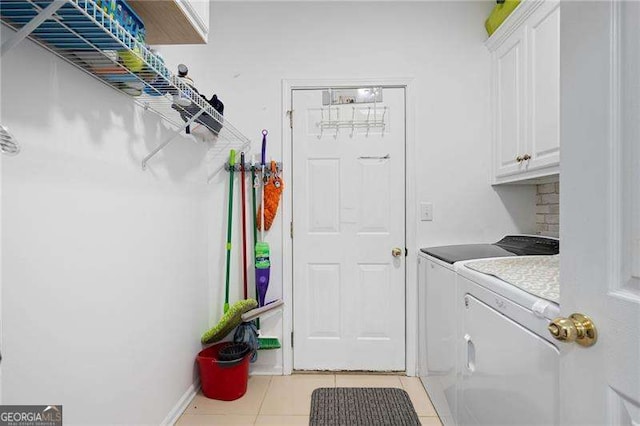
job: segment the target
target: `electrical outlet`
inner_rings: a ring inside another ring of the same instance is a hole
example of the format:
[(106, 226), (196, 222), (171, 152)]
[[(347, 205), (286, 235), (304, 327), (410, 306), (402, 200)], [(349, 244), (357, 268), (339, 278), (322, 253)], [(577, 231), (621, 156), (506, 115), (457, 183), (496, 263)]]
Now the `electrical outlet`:
[(419, 213), (421, 222), (422, 221), (433, 221), (433, 204), (431, 203), (420, 203), (420, 213)]

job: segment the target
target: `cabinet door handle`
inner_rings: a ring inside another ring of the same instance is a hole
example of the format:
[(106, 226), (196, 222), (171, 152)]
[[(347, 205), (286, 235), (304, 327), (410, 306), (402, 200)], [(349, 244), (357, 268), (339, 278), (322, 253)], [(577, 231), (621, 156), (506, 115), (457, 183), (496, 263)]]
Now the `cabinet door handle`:
[(531, 159), (532, 158), (531, 155), (527, 154), (525, 154), (522, 158), (523, 161), (527, 161)]
[(519, 154), (516, 158), (516, 161), (519, 163), (523, 161), (525, 159), (521, 156)]

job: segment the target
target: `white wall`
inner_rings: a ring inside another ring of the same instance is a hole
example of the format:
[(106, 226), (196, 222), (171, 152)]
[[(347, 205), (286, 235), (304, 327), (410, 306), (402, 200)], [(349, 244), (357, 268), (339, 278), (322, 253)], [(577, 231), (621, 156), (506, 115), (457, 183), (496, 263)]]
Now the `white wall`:
[(2, 123), (10, 128), (23, 146), (20, 156), (2, 159), (2, 404), (64, 404), (65, 424), (159, 424), (198, 377), (194, 369), (200, 334), (208, 326), (208, 245), (207, 232), (213, 220), (219, 221), (221, 214), (206, 183), (206, 147), (181, 138), (150, 162), (150, 170), (144, 173), (139, 166), (142, 157), (168, 135), (164, 123), (135, 105), (130, 99), (77, 70), (27, 40), (2, 60)]
[[(216, 2), (212, 3), (209, 45), (162, 47), (169, 63), (186, 62), (199, 88), (209, 96), (215, 90), (226, 104), (225, 115), (256, 142), (253, 149), (259, 149), (259, 133), (262, 128), (270, 129), (268, 155), (280, 160), (282, 140), (282, 79), (379, 79), (401, 77), (413, 78), (413, 103), (407, 113), (413, 118), (414, 159), (417, 174), (407, 177), (415, 181), (416, 200), (434, 202), (434, 222), (408, 223), (408, 233), (418, 233), (416, 247), (467, 242), (491, 242), (510, 232), (535, 232), (535, 186), (490, 187), (489, 55), (483, 43), (486, 38), (483, 23), (491, 8), (492, 2), (465, 2)], [(272, 247), (272, 281), (269, 298), (281, 295), (282, 222), (278, 220), (267, 238)], [(211, 240), (218, 241), (218, 255), (212, 255), (218, 284), (212, 287), (212, 300), (222, 296), (224, 232), (221, 226), (210, 234)], [(253, 372), (278, 372), (282, 362), (282, 351), (262, 351)], [(270, 332), (282, 335), (280, 316), (262, 323)], [(223, 200), (226, 184), (221, 175), (214, 188), (216, 199)], [(415, 279), (415, 262), (410, 257), (408, 275), (410, 281)], [(222, 313), (216, 304), (211, 314), (212, 321)], [(236, 284), (232, 300), (242, 296)], [(240, 271), (236, 266), (233, 273), (239, 278)], [(290, 167), (289, 159), (284, 159), (285, 167)]]

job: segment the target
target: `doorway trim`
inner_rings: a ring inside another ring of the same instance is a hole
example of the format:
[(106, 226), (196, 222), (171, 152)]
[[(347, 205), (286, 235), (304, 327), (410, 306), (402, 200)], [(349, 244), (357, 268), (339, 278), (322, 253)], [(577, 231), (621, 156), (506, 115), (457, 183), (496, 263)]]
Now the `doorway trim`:
[[(302, 89), (318, 89), (363, 86), (375, 86), (405, 88), (405, 244), (408, 251), (405, 261), (405, 366), (407, 376), (416, 376), (418, 327), (417, 298), (418, 294), (417, 277), (418, 268), (417, 261), (417, 212), (415, 179), (417, 163), (415, 157), (415, 119), (414, 115), (413, 78), (373, 78), (361, 79), (282, 79), (282, 108), (281, 149), (283, 162), (290, 163), (292, 156), (292, 148), (293, 136), (288, 113), (292, 108), (292, 100), (293, 90)], [(290, 375), (293, 371), (293, 350), (291, 337), (293, 329), (293, 248), (289, 224), (292, 220), (292, 191), (286, 191), (282, 199), (282, 240), (283, 244), (282, 263), (283, 293), (284, 308), (283, 317), (283, 375)], [(291, 167), (284, 167), (283, 173), (285, 182), (292, 182)]]

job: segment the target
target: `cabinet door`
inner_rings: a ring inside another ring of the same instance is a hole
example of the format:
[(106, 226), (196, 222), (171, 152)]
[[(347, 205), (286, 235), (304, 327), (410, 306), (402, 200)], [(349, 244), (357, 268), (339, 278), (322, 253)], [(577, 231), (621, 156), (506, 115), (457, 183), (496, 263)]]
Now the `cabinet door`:
[(530, 101), (528, 142), (526, 152), (531, 158), (526, 165), (527, 169), (531, 170), (558, 165), (560, 149), (559, 122), (560, 70), (559, 57), (560, 27), (560, 3), (548, 1), (542, 4), (529, 19), (528, 28), (528, 44), (530, 77), (528, 87), (528, 97)]
[(205, 42), (207, 42), (209, 29), (210, 9), (210, 2), (207, 0), (176, 0), (179, 5), (181, 6), (194, 28), (198, 31)]
[(146, 42), (151, 45), (202, 44), (207, 42), (209, 27), (209, 11), (210, 5), (208, 0), (174, 0), (160, 1), (138, 0), (127, 0), (144, 22), (146, 31)]
[(499, 177), (519, 173), (523, 168), (523, 162), (516, 160), (525, 153), (525, 104), (524, 100), (525, 92), (525, 31), (520, 27), (493, 53), (494, 103), (494, 162), (495, 176)]

